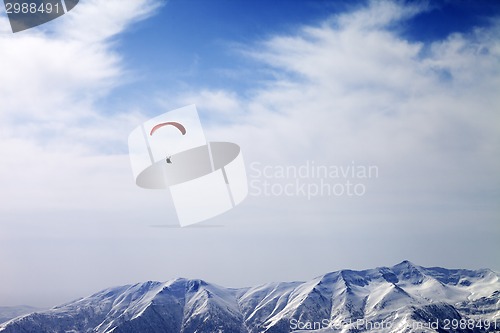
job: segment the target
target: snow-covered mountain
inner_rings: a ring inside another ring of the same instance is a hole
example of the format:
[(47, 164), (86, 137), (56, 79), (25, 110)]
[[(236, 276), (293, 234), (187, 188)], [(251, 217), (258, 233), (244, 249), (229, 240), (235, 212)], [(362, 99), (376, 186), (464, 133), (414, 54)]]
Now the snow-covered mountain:
[(272, 283), (251, 288), (233, 289), (225, 288), (199, 280), (178, 279), (166, 282), (149, 282), (106, 289), (95, 294), (45, 311), (31, 314), (0, 325), (0, 333), (38, 332), (102, 332), (125, 333), (133, 332), (206, 333), (222, 332), (229, 333), (254, 333), (261, 332), (276, 333), (297, 331), (306, 332), (468, 332), (500, 332), (500, 287), (499, 274), (487, 269), (473, 271), (438, 268), (425, 268), (405, 261), (395, 266), (359, 271), (345, 270), (329, 273), (307, 282), (294, 282)]

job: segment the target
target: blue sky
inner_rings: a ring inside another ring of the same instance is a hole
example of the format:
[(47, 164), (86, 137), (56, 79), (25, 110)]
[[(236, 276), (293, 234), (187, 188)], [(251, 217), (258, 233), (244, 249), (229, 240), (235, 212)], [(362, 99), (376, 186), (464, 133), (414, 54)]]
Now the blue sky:
[[(291, 1), (286, 4), (274, 3), (263, 1), (248, 2), (244, 1), (217, 1), (209, 3), (205, 1), (175, 1), (161, 2), (161, 8), (150, 19), (140, 22), (120, 36), (118, 50), (127, 55), (125, 62), (129, 68), (141, 73), (142, 78), (137, 83), (124, 86), (122, 92), (141, 96), (143, 89), (168, 89), (173, 92), (181, 91), (187, 87), (210, 87), (214, 88), (230, 86), (242, 92), (251, 89), (254, 80), (262, 78), (256, 74), (262, 74), (261, 64), (257, 64), (241, 54), (241, 49), (263, 40), (279, 32), (292, 32), (297, 30), (301, 25), (325, 20), (335, 12), (344, 10), (351, 6), (341, 2), (333, 3), (326, 1)], [(238, 76), (228, 75), (227, 71), (236, 72)], [(118, 91), (114, 96), (122, 96)]]
[[(163, 2), (157, 13), (147, 20), (137, 23), (120, 37), (118, 50), (126, 55), (125, 62), (129, 68), (140, 71), (146, 78), (136, 85), (126, 85), (127, 92), (141, 91), (141, 87), (160, 89), (167, 87), (173, 91), (185, 89), (183, 85), (198, 87), (209, 86), (215, 88), (231, 86), (240, 91), (251, 90), (253, 80), (262, 78), (256, 74), (262, 74), (262, 64), (253, 62), (241, 54), (241, 49), (255, 44), (277, 34), (293, 34), (302, 26), (309, 24), (313, 25), (339, 14), (367, 5), (368, 1), (326, 1), (322, 0), (277, 2), (261, 1), (232, 1), (172, 0)], [(453, 33), (468, 33), (472, 28), (492, 26), (491, 17), (500, 12), (500, 4), (490, 1), (436, 1), (427, 5), (426, 9), (393, 28), (407, 40), (429, 43), (444, 38)], [(252, 76), (229, 76), (224, 74), (227, 70), (241, 71), (241, 75), (249, 75), (248, 70)], [(409, 5), (423, 3), (418, 1), (408, 1)]]
[[(104, 102), (116, 103), (126, 95), (143, 103), (144, 90), (158, 90), (167, 89), (173, 93), (194, 87), (199, 88), (203, 87), (222, 88), (229, 86), (242, 93), (247, 93), (252, 90), (255, 80), (269, 79), (268, 74), (262, 67), (262, 63), (257, 63), (242, 54), (242, 50), (279, 33), (293, 33), (306, 24), (316, 24), (338, 14), (366, 5), (367, 1), (290, 1), (285, 4), (266, 1), (219, 1), (211, 2), (191, 0), (187, 1), (174, 0), (160, 2), (160, 7), (152, 17), (135, 24), (118, 37), (117, 51), (126, 56), (123, 60), (129, 70), (133, 71), (133, 75), (136, 81), (123, 86)], [(452, 33), (462, 33), (470, 31), (474, 27), (483, 27), (492, 26), (491, 17), (500, 11), (500, 7), (497, 3), (489, 1), (435, 1), (424, 10), (404, 22), (400, 22), (393, 28), (402, 36), (411, 41), (428, 43), (445, 38)], [(406, 2), (411, 5), (421, 3), (417, 2)]]
[[(421, 265), (471, 268), (488, 267), (498, 270), (500, 135), (499, 109), (500, 71), (500, 7), (493, 1), (439, 1), (435, 2), (351, 1), (227, 1), (84, 0), (68, 14), (48, 24), (13, 35), (3, 12), (0, 18), (0, 183), (0, 266), (0, 305), (28, 304), (48, 307), (114, 285), (150, 280), (166, 280), (178, 277), (199, 278), (229, 286), (242, 286), (282, 280), (304, 280), (335, 269), (389, 266), (406, 259)], [(208, 139), (235, 142), (241, 146), (250, 181), (286, 184), (291, 179), (262, 179), (255, 170), (265, 167), (301, 166), (308, 162), (326, 166), (377, 165), (379, 177), (361, 180), (367, 192), (361, 197), (250, 195), (241, 206), (206, 223), (214, 228), (173, 229), (156, 227), (177, 222), (169, 192), (143, 190), (135, 186), (127, 153), (127, 135), (140, 123), (163, 112), (194, 103), (198, 106)]]

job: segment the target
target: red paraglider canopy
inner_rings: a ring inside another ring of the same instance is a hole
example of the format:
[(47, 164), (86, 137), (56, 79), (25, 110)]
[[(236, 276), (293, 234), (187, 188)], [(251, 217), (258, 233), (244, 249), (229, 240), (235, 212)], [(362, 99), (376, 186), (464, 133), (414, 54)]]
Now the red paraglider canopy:
[(151, 129), (150, 136), (152, 136), (155, 131), (162, 127), (169, 125), (171, 125), (175, 127), (184, 135), (186, 134), (186, 130), (185, 127), (181, 124), (177, 122), (164, 122), (166, 123), (161, 123), (156, 125)]

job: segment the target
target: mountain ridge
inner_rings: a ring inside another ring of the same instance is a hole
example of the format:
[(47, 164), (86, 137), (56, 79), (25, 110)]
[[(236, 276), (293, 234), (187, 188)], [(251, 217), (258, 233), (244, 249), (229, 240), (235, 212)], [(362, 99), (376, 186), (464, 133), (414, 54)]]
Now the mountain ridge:
[[(225, 288), (202, 280), (179, 278), (165, 282), (150, 281), (105, 289), (94, 294), (44, 311), (23, 316), (0, 325), (0, 333), (41, 332), (99, 332), (103, 333), (156, 332), (188, 333), (192, 332), (271, 333), (293, 332), (299, 329), (303, 332), (422, 332), (491, 332), (500, 331), (500, 289), (499, 274), (489, 269), (470, 270), (464, 269), (447, 269), (439, 267), (420, 267), (406, 260), (394, 266), (362, 270), (341, 270), (324, 274), (308, 281), (274, 282), (246, 288)], [(475, 324), (473, 328), (447, 327), (454, 321)], [(432, 329), (430, 323), (437, 323), (438, 327)], [(379, 325), (374, 331), (373, 324)]]

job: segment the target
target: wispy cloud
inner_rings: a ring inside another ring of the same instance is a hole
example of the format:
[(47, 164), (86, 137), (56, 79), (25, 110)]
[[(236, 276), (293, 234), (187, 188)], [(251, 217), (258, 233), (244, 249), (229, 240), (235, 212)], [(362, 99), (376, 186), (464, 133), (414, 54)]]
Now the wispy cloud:
[(130, 24), (147, 18), (162, 6), (162, 2), (158, 0), (111, 0), (104, 2), (97, 0), (89, 0), (82, 3), (74, 9), (75, 13), (62, 22), (58, 32), (59, 36), (64, 37), (70, 40), (77, 40), (89, 43), (96, 42), (100, 43), (109, 39), (115, 37), (125, 30)]
[(83, 176), (91, 174), (96, 178), (99, 173), (90, 172), (102, 155), (124, 150), (124, 142), (128, 132), (143, 116), (132, 109), (119, 112), (109, 112), (96, 106), (96, 102), (108, 95), (112, 89), (121, 84), (126, 72), (121, 61), (121, 57), (115, 50), (113, 39), (132, 23), (153, 14), (160, 2), (149, 0), (137, 1), (84, 1), (67, 15), (47, 27), (14, 34), (4, 28), (0, 34), (0, 69), (2, 76), (0, 83), (1, 110), (0, 115), (0, 149), (4, 162), (0, 163), (2, 188), (1, 199), (10, 205), (3, 205), (1, 210), (23, 209), (28, 201), (30, 209), (46, 206), (59, 201), (59, 209), (68, 203), (61, 199), (70, 196), (81, 205), (84, 194), (68, 190), (67, 185), (79, 186)]
[(0, 116), (6, 126), (2, 129), (2, 133), (11, 133), (18, 126), (36, 131), (46, 126), (49, 131), (62, 130), (67, 126), (82, 126), (100, 117), (101, 111), (94, 108), (93, 103), (106, 95), (112, 89), (122, 82), (125, 71), (121, 63), (121, 56), (116, 53), (112, 39), (122, 32), (128, 25), (153, 13), (158, 6), (158, 2), (150, 0), (140, 1), (85, 1), (62, 19), (54, 22), (47, 31), (42, 28), (14, 35), (7, 30), (0, 34), (0, 50), (2, 78), (0, 85), (0, 98), (2, 102), (2, 112)]
[[(395, 180), (396, 174), (407, 179), (397, 179), (401, 186), (420, 187), (423, 181), (429, 181), (429, 187), (422, 190), (428, 194), (434, 192), (431, 182), (444, 183), (451, 194), (459, 189), (465, 194), (472, 189), (489, 188), (500, 181), (493, 170), (499, 166), (498, 147), (500, 129), (498, 120), (499, 56), (498, 22), (488, 29), (477, 29), (467, 34), (454, 34), (430, 45), (408, 41), (399, 36), (393, 25), (427, 8), (412, 8), (385, 1), (372, 1), (369, 6), (356, 12), (334, 17), (320, 25), (304, 27), (297, 35), (276, 36), (245, 50), (246, 54), (280, 74), (256, 90), (252, 95), (238, 95), (233, 91), (203, 91), (183, 100), (200, 101), (200, 106), (209, 112), (213, 105), (202, 105), (207, 96), (231, 96), (231, 104), (234, 109), (233, 120), (236, 124), (232, 129), (214, 128), (214, 135), (225, 131), (239, 137), (234, 139), (247, 144), (246, 151), (251, 152), (251, 158), (271, 157), (277, 150), (281, 160), (292, 161), (309, 158), (330, 161), (368, 160), (384, 166), (390, 173), (385, 175), (387, 183)], [(266, 145), (266, 149), (255, 149), (250, 139), (255, 132)], [(466, 178), (467, 174), (474, 174), (474, 178)], [(439, 169), (439, 174), (431, 175)]]

